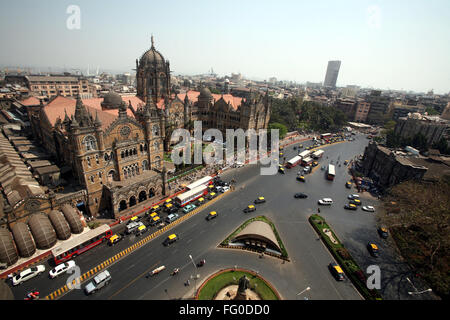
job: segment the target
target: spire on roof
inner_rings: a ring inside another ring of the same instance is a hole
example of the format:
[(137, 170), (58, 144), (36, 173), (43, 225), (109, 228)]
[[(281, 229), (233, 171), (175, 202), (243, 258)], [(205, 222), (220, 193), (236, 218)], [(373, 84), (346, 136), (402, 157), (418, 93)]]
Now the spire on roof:
[(95, 124), (95, 125), (100, 126), (101, 126), (102, 123), (101, 122), (98, 116), (98, 111), (96, 111)]
[(152, 33), (151, 36), (151, 48), (154, 48), (154, 38)]

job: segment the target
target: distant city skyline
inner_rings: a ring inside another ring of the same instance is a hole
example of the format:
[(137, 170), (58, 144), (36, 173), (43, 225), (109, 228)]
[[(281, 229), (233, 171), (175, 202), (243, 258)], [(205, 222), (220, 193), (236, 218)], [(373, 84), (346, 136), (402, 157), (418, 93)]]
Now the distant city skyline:
[[(447, 94), (450, 90), (450, 43), (446, 41), (450, 27), (450, 3), (446, 1), (425, 2), (421, 1), (321, 1), (312, 3), (305, 1), (255, 1), (216, 3), (198, 0), (194, 4), (177, 0), (167, 3), (152, 1), (129, 1), (124, 5), (103, 1), (81, 1), (19, 0), (0, 3), (0, 27), (6, 31), (1, 34), (0, 66), (42, 67), (42, 72), (48, 72), (48, 68), (79, 68), (84, 74), (89, 64), (92, 74), (98, 67), (113, 72), (133, 72), (135, 62), (150, 46), (150, 35), (154, 35), (156, 48), (170, 62), (173, 73), (191, 75), (207, 73), (212, 68), (221, 76), (239, 72), (248, 79), (267, 80), (271, 77), (296, 83), (323, 82), (328, 61), (337, 60), (342, 61), (336, 86), (357, 85), (363, 87), (421, 92), (432, 90), (436, 93)], [(71, 4), (80, 7), (80, 29), (71, 30), (66, 26), (71, 14), (66, 11)]]

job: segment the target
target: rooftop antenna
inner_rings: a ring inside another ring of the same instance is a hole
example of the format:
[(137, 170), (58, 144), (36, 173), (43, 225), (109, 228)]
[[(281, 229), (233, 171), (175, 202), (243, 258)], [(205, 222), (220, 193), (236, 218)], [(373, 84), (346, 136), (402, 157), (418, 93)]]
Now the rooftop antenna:
[(99, 66), (97, 66), (96, 73), (97, 77), (99, 73)]
[(88, 77), (90, 72), (89, 68), (89, 65), (88, 63), (87, 71), (87, 75)]

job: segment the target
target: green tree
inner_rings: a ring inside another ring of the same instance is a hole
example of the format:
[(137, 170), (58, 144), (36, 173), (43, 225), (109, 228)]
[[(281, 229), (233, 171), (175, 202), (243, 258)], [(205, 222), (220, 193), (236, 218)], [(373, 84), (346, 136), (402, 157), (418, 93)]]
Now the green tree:
[(285, 125), (284, 125), (280, 123), (269, 123), (268, 128), (269, 132), (269, 134), (271, 129), (278, 129), (279, 131), (279, 136), (280, 140), (284, 138), (286, 135), (288, 131)]
[(446, 139), (443, 137), (441, 137), (441, 138), (438, 142), (433, 145), (433, 148), (438, 149), (441, 154), (450, 155), (450, 148), (448, 144)]
[(413, 147), (418, 149), (423, 152), (428, 150), (428, 143), (426, 138), (423, 134), (419, 132), (413, 138), (411, 142), (411, 143)]

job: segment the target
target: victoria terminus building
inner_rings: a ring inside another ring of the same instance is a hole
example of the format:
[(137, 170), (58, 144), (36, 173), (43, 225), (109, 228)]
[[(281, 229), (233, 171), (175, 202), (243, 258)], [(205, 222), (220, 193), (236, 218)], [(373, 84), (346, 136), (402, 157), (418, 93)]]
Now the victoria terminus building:
[(211, 93), (207, 88), (176, 94), (171, 91), (170, 65), (155, 48), (152, 37), (151, 47), (136, 62), (137, 96), (124, 96), (111, 92), (100, 98), (87, 99), (64, 97), (59, 95), (51, 99), (48, 103), (30, 111), (29, 116), (34, 136), (40, 140), (45, 149), (55, 156), (59, 165), (70, 167), (74, 177), (85, 190), (85, 202), (87, 211), (95, 217), (100, 212), (108, 212), (109, 217), (116, 218), (120, 211), (135, 206), (138, 202), (151, 201), (168, 194), (166, 170), (163, 159), (164, 149), (168, 149), (171, 131), (177, 128), (192, 129), (192, 121), (202, 120), (202, 129), (215, 128), (225, 133), (225, 129), (262, 129), (268, 126), (271, 102), (267, 94), (254, 93), (245, 99), (227, 94), (220, 95)]

